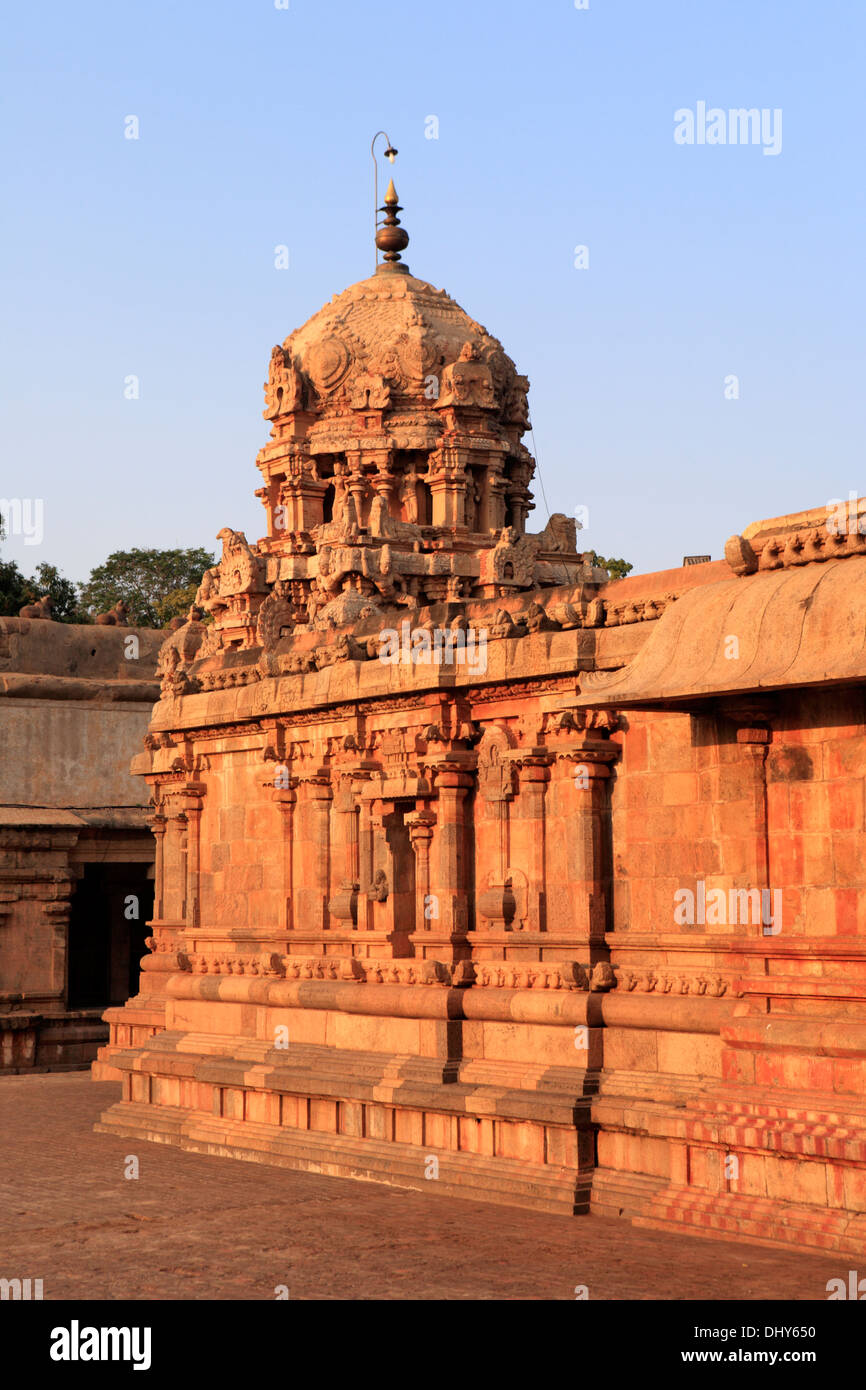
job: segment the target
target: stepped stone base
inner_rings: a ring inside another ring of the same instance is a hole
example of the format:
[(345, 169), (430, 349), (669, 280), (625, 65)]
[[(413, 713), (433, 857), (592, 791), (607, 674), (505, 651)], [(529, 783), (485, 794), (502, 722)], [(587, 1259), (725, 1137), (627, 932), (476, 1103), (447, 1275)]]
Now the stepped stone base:
[(148, 1048), (119, 1055), (125, 1098), (102, 1115), (97, 1130), (240, 1159), (423, 1190), (433, 1183), (448, 1195), (565, 1214), (588, 1212), (594, 1147), (589, 1115), (590, 1096), (574, 1095), (575, 1076), (555, 1068), (520, 1068), (524, 1088), (516, 1083), (513, 1067), (475, 1062), (454, 1069), (458, 1079), (448, 1082), (441, 1061), (370, 1053), (341, 1054), (325, 1047), (293, 1047), (291, 1059), (249, 1041), (249, 1059), (182, 1050), (206, 1040), (163, 1033)]

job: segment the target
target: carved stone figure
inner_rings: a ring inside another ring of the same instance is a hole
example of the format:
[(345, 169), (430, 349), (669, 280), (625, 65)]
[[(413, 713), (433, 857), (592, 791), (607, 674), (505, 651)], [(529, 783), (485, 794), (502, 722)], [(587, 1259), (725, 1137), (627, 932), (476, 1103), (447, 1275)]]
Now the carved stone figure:
[(287, 413), (302, 409), (304, 404), (304, 385), (302, 376), (295, 368), (289, 355), (281, 345), (276, 345), (272, 350), (269, 366), (268, 382), (264, 385), (266, 408), (263, 414), (265, 419), (272, 419)]
[(384, 409), (388, 407), (391, 397), (391, 387), (382, 376), (365, 373), (361, 373), (354, 378), (351, 385), (350, 403), (354, 409)]
[(403, 510), (405, 521), (411, 524), (419, 524), (419, 511), (417, 486), (420, 480), (419, 476), (413, 466), (402, 477), (400, 485), (400, 499)]
[(540, 538), (540, 549), (544, 551), (551, 551), (572, 554), (576, 553), (577, 526), (574, 518), (561, 513), (554, 513), (550, 517), (546, 527)]
[(469, 340), (463, 346), (457, 361), (443, 370), (441, 390), (438, 401), (438, 406), (463, 405), (489, 409), (495, 406), (495, 398), (491, 370), (481, 359), (477, 346)]
[(53, 601), (50, 594), (46, 594), (33, 603), (27, 604), (19, 609), (19, 617), (38, 620), (52, 620)]
[(256, 632), (258, 643), (267, 651), (272, 650), (283, 636), (292, 634), (295, 618), (295, 610), (290, 598), (290, 588), (282, 581), (278, 581), (259, 609)]
[(99, 614), (95, 617), (95, 622), (100, 625), (117, 625), (124, 626), (128, 625), (129, 613), (126, 605), (122, 599), (117, 601), (113, 607), (107, 611)]
[(368, 896), (371, 902), (383, 903), (387, 901), (389, 889), (387, 877), (383, 869), (379, 868), (376, 872), (372, 883), (368, 890)]

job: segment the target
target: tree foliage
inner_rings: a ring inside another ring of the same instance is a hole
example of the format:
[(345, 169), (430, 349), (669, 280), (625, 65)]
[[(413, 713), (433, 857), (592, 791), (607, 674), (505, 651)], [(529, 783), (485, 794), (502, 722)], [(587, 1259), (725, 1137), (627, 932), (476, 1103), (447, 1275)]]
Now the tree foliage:
[[(21, 571), (14, 560), (0, 560), (0, 616), (18, 616), (21, 607), (49, 594), (52, 600), (52, 616), (55, 620), (69, 623), (88, 622), (88, 617), (80, 612), (76, 585), (61, 575), (57, 567), (43, 562), (37, 568), (35, 574), (28, 579)], [(4, 535), (2, 521), (0, 517), (0, 538)]]
[(593, 550), (590, 554), (590, 563), (600, 567), (606, 569), (611, 579), (625, 578), (633, 569), (633, 565), (620, 558), (614, 558), (606, 559)]
[(21, 606), (28, 601), (26, 588), (27, 582), (14, 561), (0, 560), (0, 616), (17, 616)]
[(37, 568), (36, 574), (27, 582), (28, 593), (25, 602), (34, 601), (47, 593), (52, 598), (52, 620), (70, 623), (86, 623), (90, 620), (88, 615), (80, 610), (77, 587), (73, 582), (65, 578), (55, 566), (47, 563), (41, 563)]
[(205, 570), (215, 563), (213, 554), (203, 548), (165, 550), (137, 549), (113, 552), (103, 564), (93, 569), (87, 582), (79, 586), (81, 606), (95, 613), (106, 611), (122, 600), (127, 608), (131, 626), (164, 627), (173, 617), (186, 615)]

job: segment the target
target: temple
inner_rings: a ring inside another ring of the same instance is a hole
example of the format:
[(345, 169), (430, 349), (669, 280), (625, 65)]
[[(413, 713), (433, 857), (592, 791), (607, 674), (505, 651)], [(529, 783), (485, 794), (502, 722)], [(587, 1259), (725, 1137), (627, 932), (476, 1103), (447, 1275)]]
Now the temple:
[(575, 522), (558, 513), (532, 534), (527, 382), (492, 334), (400, 261), (407, 241), (392, 183), (386, 196), (377, 274), (347, 289), (271, 352), (264, 397), (271, 436), (257, 458), (267, 534), (255, 544), (226, 527), (221, 562), (206, 574), (188, 621), (167, 637), (159, 657), (161, 695), (133, 770), (147, 781), (156, 851), (155, 909), (138, 994), (106, 1014), (112, 1035), (93, 1071), (124, 1086), (97, 1128), (204, 1152), (559, 1212), (616, 1214), (649, 1225), (810, 1249), (866, 1250), (864, 812), (866, 654), (859, 583), (866, 581), (866, 536), (828, 525), (826, 508), (753, 525), (727, 543), (726, 559), (613, 581), (577, 551)]

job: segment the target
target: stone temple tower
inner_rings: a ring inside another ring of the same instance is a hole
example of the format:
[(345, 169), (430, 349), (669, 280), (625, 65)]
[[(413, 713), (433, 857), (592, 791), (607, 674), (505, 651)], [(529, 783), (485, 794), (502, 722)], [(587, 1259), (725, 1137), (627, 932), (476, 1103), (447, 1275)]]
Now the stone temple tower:
[(866, 764), (866, 499), (845, 520), (821, 508), (758, 522), (727, 542), (726, 559), (612, 581), (576, 553), (574, 523), (554, 514), (541, 534), (526, 534), (533, 462), (524, 445), (527, 385), (497, 341), (441, 291), (410, 275), (400, 259), (408, 241), (391, 187), (377, 239), (386, 261), (272, 351), (265, 395), (272, 436), (258, 457), (268, 534), (255, 544), (226, 528), (221, 562), (204, 576), (196, 606), (160, 649), (161, 694), (134, 769), (147, 782), (156, 848), (155, 908), (137, 995), (106, 1014), (111, 1033), (96, 1072), (123, 1081), (122, 1099), (102, 1116), (99, 1129), (218, 1154), (555, 1211), (624, 1215), (654, 1227), (861, 1255), (866, 1254), (866, 988), (864, 768)]
[(597, 592), (608, 576), (577, 555), (575, 521), (556, 513), (539, 535), (526, 534), (534, 462), (525, 445), (528, 383), (497, 341), (445, 293), (411, 274), (400, 258), (408, 240), (392, 183), (378, 242), (386, 257), (373, 276), (350, 287), (272, 350), (264, 396), (271, 437), (258, 456), (267, 534), (255, 544), (226, 527), (221, 562), (206, 574), (188, 621), (168, 636), (160, 655), (161, 696), (135, 769), (148, 780), (157, 849), (155, 914), (138, 995), (110, 1013), (111, 1037), (96, 1073), (124, 1078), (124, 1098), (102, 1121), (111, 1130), (348, 1174), (423, 1182), (425, 1145), (448, 1155), (453, 1191), (478, 1191), (570, 1211), (586, 1197), (584, 1093), (590, 1053), (574, 1050), (573, 1026), (586, 1023), (588, 993), (608, 988), (602, 831), (613, 720), (576, 711), (576, 669), (589, 660), (604, 611)]

